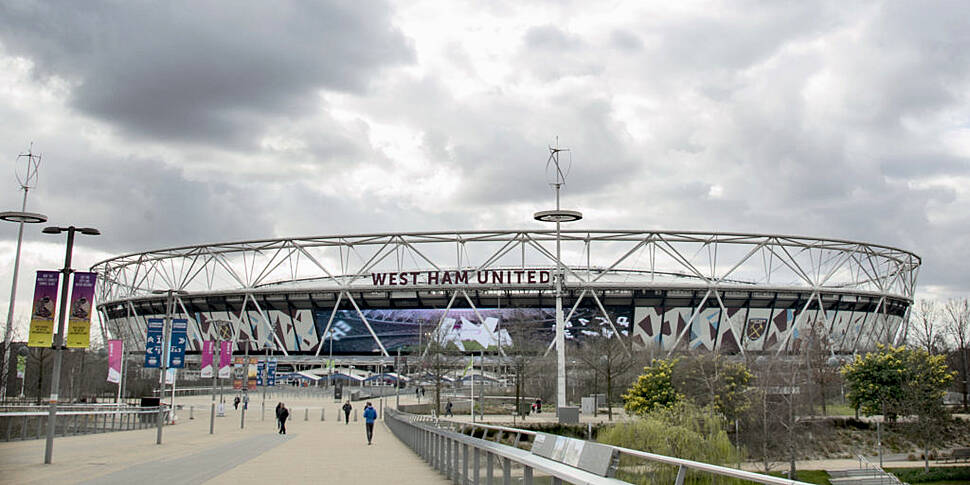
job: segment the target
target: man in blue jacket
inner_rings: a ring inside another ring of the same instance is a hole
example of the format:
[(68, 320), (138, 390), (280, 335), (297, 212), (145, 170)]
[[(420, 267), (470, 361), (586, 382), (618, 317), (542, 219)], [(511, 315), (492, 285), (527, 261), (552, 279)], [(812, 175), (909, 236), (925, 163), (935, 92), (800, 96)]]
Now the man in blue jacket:
[(365, 421), (367, 441), (368, 441), (368, 445), (372, 445), (373, 432), (375, 420), (377, 419), (377, 412), (370, 402), (367, 402), (364, 409), (363, 414)]

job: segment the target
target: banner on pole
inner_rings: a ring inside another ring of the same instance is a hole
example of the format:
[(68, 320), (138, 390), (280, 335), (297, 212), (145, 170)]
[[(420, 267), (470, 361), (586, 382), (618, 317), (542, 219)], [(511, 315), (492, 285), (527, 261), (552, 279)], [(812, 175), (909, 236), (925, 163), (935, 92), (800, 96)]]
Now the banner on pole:
[(90, 344), (91, 313), (93, 302), (97, 273), (87, 272), (76, 272), (74, 275), (69, 318), (66, 344), (67, 348), (87, 348)]
[(28, 347), (51, 347), (53, 342), (55, 309), (58, 293), (59, 271), (37, 271), (33, 305), (28, 340)]
[(123, 344), (123, 340), (108, 340), (108, 371), (107, 382), (120, 383), (121, 379)]
[(244, 387), (251, 390), (257, 388), (257, 372), (258, 358), (254, 357), (250, 357), (248, 363), (244, 357), (235, 357), (233, 360), (234, 364), (233, 369), (233, 389), (243, 389)]
[(266, 369), (266, 364), (264, 360), (260, 360), (257, 365), (257, 385), (261, 387), (266, 385), (265, 381)]
[(200, 365), (200, 378), (209, 378), (213, 377), (213, 341), (204, 341), (203, 344)]
[(231, 370), (230, 366), (232, 359), (232, 351), (231, 342), (227, 340), (220, 341), (220, 353), (218, 377), (219, 379), (231, 377)]
[(17, 379), (24, 379), (25, 375), (26, 365), (26, 356), (18, 355), (17, 358)]
[(156, 368), (160, 367), (162, 354), (162, 341), (164, 325), (164, 321), (159, 318), (149, 318), (147, 321), (147, 330), (144, 368)]
[(170, 368), (166, 370), (165, 382), (166, 385), (171, 385), (175, 383), (177, 369), (173, 368)]
[(187, 343), (187, 319), (173, 319), (172, 324), (171, 341), (169, 355), (169, 367), (174, 368), (184, 368), (184, 363), (185, 351)]
[(273, 360), (269, 361), (267, 368), (267, 385), (272, 387), (275, 386), (276, 378), (276, 372), (277, 362), (274, 358)]

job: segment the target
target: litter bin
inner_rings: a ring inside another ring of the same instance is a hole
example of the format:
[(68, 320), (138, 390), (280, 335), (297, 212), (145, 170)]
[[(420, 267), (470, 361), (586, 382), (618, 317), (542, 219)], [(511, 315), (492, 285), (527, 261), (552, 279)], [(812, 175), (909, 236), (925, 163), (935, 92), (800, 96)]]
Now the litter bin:
[[(161, 397), (141, 397), (140, 407), (158, 407), (161, 402)], [(154, 422), (155, 418), (156, 417), (146, 413), (139, 414), (139, 419), (143, 422)]]

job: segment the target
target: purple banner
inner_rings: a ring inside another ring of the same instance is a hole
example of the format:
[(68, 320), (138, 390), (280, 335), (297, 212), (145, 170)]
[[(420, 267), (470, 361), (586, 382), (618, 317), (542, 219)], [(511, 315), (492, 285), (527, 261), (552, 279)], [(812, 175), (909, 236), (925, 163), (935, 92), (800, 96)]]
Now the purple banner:
[(37, 271), (34, 299), (28, 339), (28, 347), (51, 347), (53, 341), (55, 309), (58, 293), (59, 271)]
[(107, 381), (114, 383), (120, 383), (121, 379), (122, 366), (123, 340), (108, 340), (108, 364), (109, 362)]
[(231, 369), (230, 367), (232, 355), (231, 341), (220, 341), (220, 353), (218, 377), (221, 378), (229, 378)]
[(69, 318), (66, 344), (67, 348), (87, 348), (90, 344), (90, 333), (91, 315), (97, 274), (88, 272), (76, 272), (74, 275)]
[(200, 366), (200, 378), (211, 378), (213, 375), (213, 341), (204, 341), (203, 343)]

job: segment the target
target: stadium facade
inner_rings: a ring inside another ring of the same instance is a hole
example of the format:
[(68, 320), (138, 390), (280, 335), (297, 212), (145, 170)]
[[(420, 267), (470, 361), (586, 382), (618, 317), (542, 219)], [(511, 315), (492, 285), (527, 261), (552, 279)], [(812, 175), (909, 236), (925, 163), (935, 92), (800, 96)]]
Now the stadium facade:
[[(352, 235), (273, 239), (209, 244), (149, 251), (110, 258), (92, 267), (99, 273), (98, 310), (103, 332), (129, 342), (129, 348), (144, 349), (147, 319), (166, 315), (167, 290), (179, 290), (172, 299), (175, 318), (188, 318), (189, 352), (199, 352), (204, 340), (232, 340), (240, 352), (245, 344), (260, 352), (272, 342), (273, 353), (292, 356), (381, 355), (415, 351), (432, 335), (440, 335), (461, 351), (488, 349), (501, 353), (521, 345), (550, 346), (554, 336), (555, 230), (514, 230)], [(638, 349), (670, 353), (683, 351), (736, 353), (797, 352), (807, 338), (823, 338), (833, 352), (845, 354), (866, 350), (880, 342), (897, 343), (904, 340), (921, 258), (909, 251), (862, 242), (783, 235), (662, 231), (565, 230), (561, 231), (566, 339), (618, 338)]]

